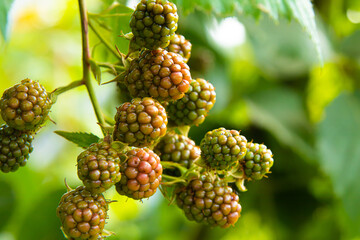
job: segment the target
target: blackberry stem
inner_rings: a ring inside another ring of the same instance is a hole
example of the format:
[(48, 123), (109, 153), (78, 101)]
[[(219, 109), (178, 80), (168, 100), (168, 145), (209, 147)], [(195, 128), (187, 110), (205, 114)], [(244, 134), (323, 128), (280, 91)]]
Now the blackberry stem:
[(89, 26), (101, 42), (109, 49), (112, 54), (120, 60), (122, 60), (121, 56), (119, 56), (119, 54), (117, 52), (101, 35), (92, 23), (90, 20), (88, 23)]
[[(103, 116), (101, 112), (101, 109), (96, 97), (95, 92), (92, 85), (90, 77), (90, 60), (91, 58), (89, 42), (88, 27), (88, 20), (86, 7), (85, 2), (85, 0), (78, 0), (79, 6), (81, 24), (82, 44), (82, 51), (83, 73), (83, 80), (87, 89), (89, 96), (90, 99), (94, 109), (95, 114), (100, 125), (104, 125), (105, 123)], [(105, 137), (105, 132), (103, 128), (101, 128), (102, 131)]]
[(52, 91), (50, 94), (54, 96), (57, 96), (63, 93), (73, 89), (77, 87), (81, 86), (85, 84), (83, 80), (76, 80), (78, 81), (74, 81), (67, 85), (62, 87), (59, 87)]

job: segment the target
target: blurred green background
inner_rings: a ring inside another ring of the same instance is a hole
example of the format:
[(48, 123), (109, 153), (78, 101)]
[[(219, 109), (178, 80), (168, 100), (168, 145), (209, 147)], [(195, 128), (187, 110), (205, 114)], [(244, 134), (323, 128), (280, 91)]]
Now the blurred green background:
[[(155, 196), (142, 202), (136, 201), (117, 195), (113, 189), (105, 193), (106, 198), (118, 201), (111, 204), (107, 229), (116, 233), (111, 239), (173, 239), (220, 239), (224, 240), (319, 239), (360, 239), (360, 91), (360, 0), (313, 0), (318, 37), (311, 39), (298, 22), (283, 17), (272, 19), (270, 14), (245, 10), (246, 14), (224, 8), (232, 1), (183, 1), (177, 0), (180, 15), (179, 32), (193, 43), (192, 57), (189, 62), (193, 77), (204, 77), (216, 86), (217, 102), (204, 124), (191, 128), (190, 135), (198, 144), (207, 131), (221, 126), (231, 129), (238, 129), (249, 139), (267, 145), (274, 153), (275, 164), (268, 179), (247, 183), (248, 191), (240, 194), (240, 201), (243, 208), (241, 217), (236, 226), (228, 229), (216, 229), (189, 222), (176, 206), (169, 206), (159, 191)], [(52, 132), (56, 130), (90, 132), (102, 136), (84, 87), (60, 95), (50, 114), (55, 124), (49, 121), (36, 136), (33, 143), (35, 148), (27, 165), (14, 173), (0, 174), (0, 240), (63, 239), (56, 213), (56, 207), (62, 194), (66, 191), (64, 179), (74, 188), (81, 184), (76, 175), (76, 157), (82, 150)], [(77, 0), (19, 0), (14, 2), (10, 11), (7, 41), (0, 39), (0, 93), (25, 78), (39, 80), (49, 91), (81, 78), (81, 39)], [(120, 31), (129, 32), (129, 15), (113, 19), (105, 18), (101, 20), (113, 29), (112, 33), (102, 29), (102, 34), (112, 45), (116, 44), (125, 53), (129, 42), (118, 36)], [(96, 93), (106, 114), (112, 117), (121, 101), (115, 83), (96, 87)], [(91, 46), (96, 46), (95, 58), (101, 61), (110, 61), (114, 60), (91, 32)], [(113, 1), (87, 0), (89, 12), (98, 13)], [(321, 48), (323, 65), (319, 62), (316, 46)], [(103, 72), (103, 81), (110, 80), (114, 76)], [(134, 7), (137, 1), (130, 1), (127, 6)], [(119, 12), (130, 12), (125, 8), (119, 8)]]

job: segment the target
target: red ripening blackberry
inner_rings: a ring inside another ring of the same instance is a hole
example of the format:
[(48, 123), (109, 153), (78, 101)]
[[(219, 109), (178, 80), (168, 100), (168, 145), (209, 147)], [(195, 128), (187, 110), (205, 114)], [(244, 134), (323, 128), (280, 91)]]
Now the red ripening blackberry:
[(84, 151), (78, 156), (77, 161), (77, 172), (79, 177), (83, 182), (87, 189), (93, 193), (101, 193), (105, 191), (111, 187), (121, 179), (120, 166), (120, 157), (121, 153), (111, 147), (111, 143), (105, 140), (101, 141), (102, 142), (92, 144)]
[(189, 40), (186, 40), (184, 36), (179, 34), (175, 34), (175, 35), (171, 40), (169, 46), (166, 48), (165, 48), (167, 51), (180, 54), (184, 59), (184, 62), (187, 63), (191, 55), (192, 44), (191, 44)]
[(204, 122), (205, 118), (210, 110), (214, 105), (216, 100), (216, 96), (215, 89), (212, 84), (205, 80), (200, 78), (195, 79), (197, 80), (192, 80), (189, 89), (185, 94), (183, 98), (173, 102), (170, 102), (166, 109), (168, 114), (169, 120), (169, 124), (174, 126), (193, 125), (198, 125)]
[(170, 101), (182, 98), (189, 88), (191, 80), (190, 70), (188, 66), (180, 55), (175, 53), (169, 52), (163, 49), (152, 50), (154, 51), (146, 50), (142, 51), (139, 57), (132, 60), (125, 74), (124, 81), (132, 97), (151, 97), (160, 101)]
[(164, 48), (168, 46), (176, 31), (178, 26), (177, 24), (178, 20), (177, 8), (176, 5), (166, 0), (141, 0), (131, 17), (130, 24), (131, 29), (134, 36), (131, 42), (132, 48), (139, 49), (143, 47), (150, 49)]
[(205, 136), (202, 140), (200, 145), (201, 151), (201, 155), (203, 159), (205, 164), (209, 167), (216, 170), (231, 170), (234, 166), (238, 165), (239, 161), (243, 159), (245, 155), (247, 150), (246, 146), (247, 142), (246, 138), (240, 134), (238, 130), (228, 130), (224, 128), (219, 128), (214, 130), (207, 132)]
[(156, 143), (156, 141), (166, 134), (168, 120), (167, 119), (166, 111), (162, 105), (154, 99), (148, 97), (146, 98), (136, 98), (129, 102), (123, 103), (117, 110), (115, 118), (116, 123), (114, 128), (113, 137), (115, 141), (119, 141), (130, 144), (128, 145), (139, 147), (150, 146)]
[(17, 84), (10, 88), (4, 91), (3, 95), (0, 101), (0, 105), (1, 115), (3, 119), (9, 126), (14, 128), (18, 130), (36, 130), (46, 119), (50, 110), (52, 103), (44, 87), (39, 83), (35, 81), (29, 79), (25, 79), (21, 81), (21, 83)]
[(63, 195), (57, 208), (57, 215), (60, 219), (62, 224), (62, 229), (67, 238), (76, 240), (85, 239), (93, 240), (102, 239), (102, 234), (107, 216), (108, 204), (103, 195), (101, 194), (94, 194), (90, 192), (83, 186), (78, 186), (75, 190), (71, 190)]
[(176, 200), (178, 207), (182, 209), (189, 220), (211, 225), (212, 226), (219, 226), (223, 228), (226, 228), (235, 224), (240, 217), (241, 207), (238, 195), (234, 193), (231, 187), (227, 186), (226, 182), (222, 181), (217, 177), (206, 174), (202, 174), (198, 179), (194, 179), (185, 187), (178, 187), (177, 190)]
[(160, 184), (162, 177), (162, 171), (163, 171), (159, 156), (151, 150), (147, 148), (135, 148), (127, 152), (127, 161), (121, 165), (121, 170), (122, 176), (120, 181), (116, 185), (116, 189), (119, 194), (127, 196), (134, 199), (139, 199), (148, 198), (152, 196), (156, 191)]

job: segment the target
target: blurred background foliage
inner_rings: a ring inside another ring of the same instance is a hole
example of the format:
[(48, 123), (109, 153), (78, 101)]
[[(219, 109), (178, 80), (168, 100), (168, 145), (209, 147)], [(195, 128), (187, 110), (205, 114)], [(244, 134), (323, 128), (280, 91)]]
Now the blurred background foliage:
[[(282, 0), (275, 5), (269, 0), (243, 1), (229, 1), (177, 0), (180, 15), (179, 32), (193, 43), (192, 57), (189, 62), (193, 77), (202, 77), (215, 84), (218, 101), (203, 125), (191, 128), (190, 135), (198, 144), (207, 131), (221, 126), (240, 130), (250, 140), (267, 143), (275, 155), (275, 164), (267, 180), (248, 183), (248, 191), (240, 194), (242, 216), (236, 226), (225, 230), (210, 228), (187, 221), (179, 209), (168, 204), (159, 191), (153, 198), (140, 202), (117, 195), (113, 189), (105, 194), (107, 198), (118, 201), (111, 204), (107, 228), (117, 234), (108, 239), (188, 239), (257, 240), (286, 239), (360, 239), (360, 186), (358, 182), (360, 167), (360, 0), (313, 0), (317, 29), (311, 21), (311, 5), (308, 1)], [(14, 173), (0, 174), (0, 240), (63, 239), (55, 210), (61, 195), (65, 192), (64, 179), (74, 188), (81, 183), (77, 177), (75, 164), (77, 156), (82, 150), (53, 133), (55, 130), (91, 132), (101, 137), (85, 88), (81, 87), (60, 96), (56, 105), (52, 108), (51, 117), (56, 124), (48, 122), (33, 140), (35, 147), (27, 166)], [(77, 0), (15, 0), (4, 0), (0, 8), (0, 21), (6, 21), (6, 12), (10, 8), (8, 28), (0, 27), (5, 36), (0, 41), (0, 92), (27, 77), (40, 81), (49, 91), (81, 78), (81, 40)], [(112, 46), (117, 45), (121, 51), (127, 52), (128, 41), (118, 36), (131, 30), (128, 25), (130, 14), (113, 19), (96, 16), (113, 1), (88, 0), (88, 6), (94, 26)], [(104, 113), (112, 117), (122, 100), (114, 83), (95, 88)], [(92, 31), (90, 37), (96, 60), (105, 62), (115, 60)], [(115, 9), (119, 13), (131, 13), (127, 6)], [(102, 73), (103, 82), (112, 79), (112, 74)], [(137, 1), (119, 1), (133, 8)], [(112, 31), (101, 28), (106, 23)]]

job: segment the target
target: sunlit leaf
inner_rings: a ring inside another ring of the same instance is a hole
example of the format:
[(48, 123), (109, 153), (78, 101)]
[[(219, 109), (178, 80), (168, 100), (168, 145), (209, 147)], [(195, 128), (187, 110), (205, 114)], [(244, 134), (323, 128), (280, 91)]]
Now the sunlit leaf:
[(74, 143), (78, 145), (79, 147), (86, 148), (92, 144), (93, 143), (97, 143), (100, 139), (99, 137), (91, 133), (77, 132), (71, 132), (59, 131), (55, 131), (55, 133), (63, 137), (69, 141)]
[(359, 231), (360, 219), (360, 208), (357, 207), (360, 201), (360, 187), (359, 183), (360, 161), (360, 95), (358, 92), (356, 95), (346, 94), (342, 94), (332, 102), (326, 110), (326, 118), (319, 124), (319, 128), (317, 134), (318, 137), (317, 146), (319, 153), (319, 162), (325, 172), (329, 175), (333, 182), (334, 188), (336, 193), (342, 200), (344, 207), (348, 214), (352, 223), (351, 225), (355, 231)]
[(8, 21), (8, 14), (12, 5), (12, 3), (15, 1), (13, 0), (4, 0), (0, 1), (0, 30), (2, 35), (6, 40), (7, 38), (7, 30), (6, 32)]

